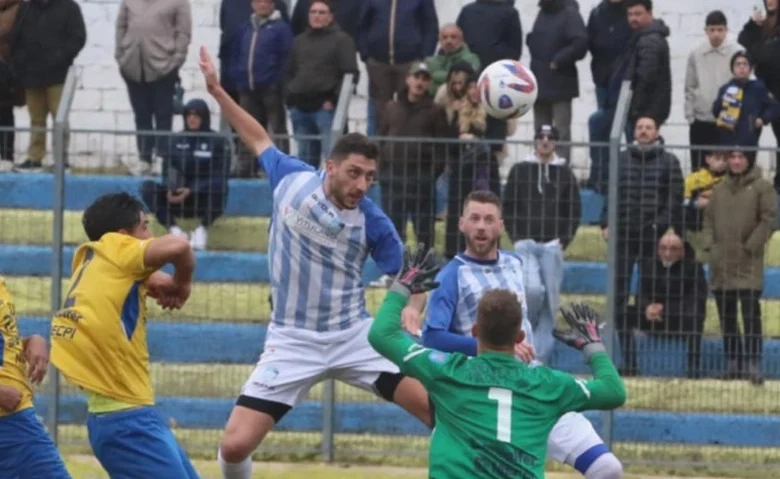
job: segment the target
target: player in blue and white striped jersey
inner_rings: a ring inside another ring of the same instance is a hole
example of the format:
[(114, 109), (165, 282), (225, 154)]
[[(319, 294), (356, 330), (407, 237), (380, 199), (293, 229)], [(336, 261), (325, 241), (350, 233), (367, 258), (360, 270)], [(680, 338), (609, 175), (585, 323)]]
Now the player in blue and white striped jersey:
[[(466, 196), (459, 226), (465, 238), (466, 250), (454, 258), (441, 270), (436, 279), (441, 285), (431, 294), (422, 336), (425, 347), (447, 352), (457, 352), (476, 357), (477, 343), (471, 332), (477, 316), (477, 305), (484, 292), (493, 289), (504, 289), (514, 292), (523, 306), (523, 328), (527, 337), (524, 343), (516, 345), (516, 355), (521, 359), (532, 364), (537, 363), (533, 347), (533, 334), (527, 313), (522, 260), (510, 252), (500, 251), (498, 247), (503, 230), (500, 198), (490, 191), (475, 191)], [(548, 458), (571, 465), (588, 479), (617, 479), (622, 477), (622, 466), (619, 460), (610, 452), (587, 419), (581, 413), (567, 413), (558, 422), (548, 438)]]
[[(403, 245), (391, 221), (366, 195), (373, 182), (377, 168), (378, 146), (359, 134), (344, 135), (334, 146), (323, 171), (315, 171), (311, 166), (278, 150), (263, 127), (233, 101), (221, 87), (212, 60), (202, 47), (200, 65), (209, 91), (219, 104), (223, 115), (254, 154), (267, 174), (273, 191), (273, 205), (269, 249), (273, 310), (262, 355), (255, 369), (243, 387), (225, 429), (218, 456), (223, 475), (227, 479), (248, 479), (251, 475), (251, 454), (280, 419), (303, 398), (312, 386), (326, 378), (333, 378), (373, 392), (399, 405), (430, 426), (430, 417), (427, 393), (419, 382), (401, 374), (396, 366), (378, 354), (369, 344), (367, 337), (371, 322), (365, 307), (365, 293), (362, 281), (363, 266), (370, 255), (385, 274), (395, 275), (402, 266)], [(416, 297), (416, 307), (421, 307), (425, 299)]]

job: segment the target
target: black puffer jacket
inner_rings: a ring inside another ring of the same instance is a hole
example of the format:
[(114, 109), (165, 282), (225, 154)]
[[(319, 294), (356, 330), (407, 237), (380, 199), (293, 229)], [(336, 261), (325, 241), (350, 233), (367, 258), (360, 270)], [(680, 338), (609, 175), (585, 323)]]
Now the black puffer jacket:
[(624, 52), (632, 35), (632, 31), (628, 23), (626, 3), (623, 1), (616, 3), (609, 0), (604, 0), (593, 9), (590, 14), (587, 25), (589, 48), (592, 57), (591, 70), (594, 82), (598, 86), (606, 86), (614, 69), (615, 63)]
[(456, 22), (463, 32), (465, 41), (473, 53), (478, 56), (483, 69), (496, 61), (504, 59), (514, 59), (519, 60), (522, 54), (523, 42), (523, 36), (519, 13), (514, 6), (514, 0), (477, 0), (466, 5), (461, 10)]
[[(541, 0), (539, 13), (527, 38), (527, 43), (531, 56), (531, 69), (536, 77), (539, 88), (538, 100), (549, 102), (567, 101), (579, 96), (579, 83), (576, 62), (585, 57), (588, 49), (588, 37), (585, 25), (579, 11), (579, 4), (573, 0)], [(551, 69), (551, 63), (556, 63), (556, 70)]]
[[(618, 168), (618, 219), (620, 230), (639, 231), (655, 224), (662, 231), (671, 226), (682, 235), (681, 221), (684, 193), (684, 183), (679, 160), (674, 154), (665, 151), (664, 146), (660, 143), (647, 149), (635, 145), (620, 153)], [(602, 212), (602, 227), (607, 227), (607, 201)]]

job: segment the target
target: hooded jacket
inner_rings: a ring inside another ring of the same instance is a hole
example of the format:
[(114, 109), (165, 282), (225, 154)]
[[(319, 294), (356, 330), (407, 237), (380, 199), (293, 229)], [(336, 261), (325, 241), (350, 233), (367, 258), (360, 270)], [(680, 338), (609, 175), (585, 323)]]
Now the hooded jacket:
[[(586, 28), (579, 11), (579, 4), (573, 0), (540, 0), (540, 11), (528, 36), (527, 43), (531, 57), (530, 66), (538, 82), (538, 100), (548, 102), (568, 101), (579, 96), (579, 83), (576, 62), (584, 58), (588, 49), (588, 37)], [(556, 66), (555, 71), (550, 67), (553, 62)]]
[(775, 230), (777, 222), (777, 206), (776, 195), (772, 184), (763, 178), (759, 167), (755, 165), (755, 155), (749, 154), (749, 169), (744, 173), (739, 175), (729, 174), (725, 181), (715, 187), (705, 214), (703, 232), (704, 248), (710, 251), (711, 290), (735, 290), (739, 289), (762, 290), (764, 280), (764, 261), (765, 247)]
[(632, 122), (641, 117), (650, 117), (655, 119), (658, 125), (665, 123), (671, 112), (672, 84), (669, 46), (667, 38), (670, 34), (670, 30), (663, 20), (656, 19), (647, 27), (634, 33), (624, 54), (610, 80), (607, 104), (612, 107), (616, 106), (622, 81), (626, 79), (632, 82), (633, 93), (629, 113), (629, 118)]
[(234, 59), (230, 62), (232, 69), (231, 81), (239, 92), (244, 92), (264, 89), (278, 84), (282, 78), (293, 40), (290, 27), (283, 19), (279, 11), (275, 10), (268, 18), (263, 18), (253, 14), (246, 22), (233, 48)]
[(563, 248), (567, 247), (575, 235), (580, 223), (581, 209), (580, 193), (576, 178), (564, 159), (555, 156), (551, 162), (542, 164), (535, 154), (530, 154), (524, 161), (514, 165), (509, 173), (503, 195), (503, 213), (506, 229), (513, 243), (525, 239), (531, 239), (540, 243), (545, 243), (558, 238)]
[[(230, 151), (226, 138), (211, 129), (211, 116), (206, 101), (199, 99), (192, 99), (184, 106), (185, 129), (182, 133), (171, 138), (167, 160), (163, 164), (163, 182), (169, 189), (174, 190), (181, 187), (191, 188), (193, 194), (222, 195), (227, 192), (230, 163)], [(186, 129), (186, 113), (195, 111), (202, 120), (200, 129), (196, 131)]]
[(627, 19), (627, 10), (625, 0), (618, 3), (608, 0), (604, 0), (592, 9), (587, 24), (589, 50), (592, 56), (591, 70), (595, 86), (606, 87), (618, 59), (624, 52), (632, 35), (632, 31)]
[[(667, 152), (660, 141), (656, 145), (648, 146), (633, 145), (621, 152), (618, 162), (618, 178), (616, 179), (618, 187), (618, 227), (623, 231), (636, 232), (654, 226), (661, 232), (672, 226), (678, 234), (682, 234), (682, 211), (684, 199), (684, 183), (679, 160), (674, 154)], [(607, 227), (607, 206), (606, 201), (602, 211), (602, 227)], [(610, 224), (610, 230), (616, 230)]]
[(19, 33), (12, 56), (19, 83), (26, 88), (44, 88), (64, 84), (68, 70), (86, 43), (86, 30), (80, 6), (74, 0), (28, 0), (27, 11), (21, 22)]

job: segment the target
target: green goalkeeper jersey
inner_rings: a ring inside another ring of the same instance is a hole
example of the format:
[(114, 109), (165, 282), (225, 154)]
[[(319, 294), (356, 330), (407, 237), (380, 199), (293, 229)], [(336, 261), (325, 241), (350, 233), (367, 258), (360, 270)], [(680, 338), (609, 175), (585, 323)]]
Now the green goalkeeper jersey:
[(424, 348), (406, 335), (400, 326), (400, 316), (408, 298), (401, 293), (390, 291), (385, 299), (370, 331), (369, 341), (378, 352), (399, 366), (403, 373), (419, 380), (426, 388), (434, 406), (435, 422), (429, 453), (429, 477), (433, 479), (480, 479), (484, 478), (521, 479), (543, 478), (548, 435), (559, 418), (567, 412), (600, 409), (611, 409), (621, 406), (625, 400), (624, 386), (607, 353), (599, 352), (591, 355), (590, 364), (595, 377), (589, 381), (544, 366), (530, 367), (509, 354), (485, 352), (473, 357)]

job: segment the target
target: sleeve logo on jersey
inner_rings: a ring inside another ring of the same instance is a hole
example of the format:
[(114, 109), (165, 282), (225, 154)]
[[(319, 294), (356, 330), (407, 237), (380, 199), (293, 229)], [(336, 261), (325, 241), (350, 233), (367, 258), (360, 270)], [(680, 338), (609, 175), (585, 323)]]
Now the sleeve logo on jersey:
[(449, 354), (439, 351), (433, 351), (428, 355), (428, 359), (432, 362), (436, 364), (444, 364), (448, 360)]

